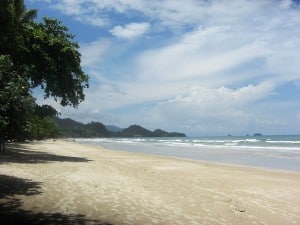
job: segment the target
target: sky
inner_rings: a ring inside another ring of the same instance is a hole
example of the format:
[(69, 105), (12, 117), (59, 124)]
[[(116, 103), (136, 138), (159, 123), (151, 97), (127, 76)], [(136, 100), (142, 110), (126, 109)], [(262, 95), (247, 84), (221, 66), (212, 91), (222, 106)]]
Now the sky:
[(85, 89), (85, 101), (81, 103), (77, 109), (70, 107), (63, 107), (51, 99), (44, 99), (42, 94), (34, 92), (39, 104), (50, 104), (58, 110), (63, 118), (67, 117), (83, 122), (98, 121), (108, 125), (114, 125), (124, 128), (132, 124), (138, 124), (150, 130), (160, 128), (169, 131), (183, 132), (190, 136), (223, 135), (241, 135), (257, 133), (270, 134), (300, 134), (300, 1), (288, 0), (123, 0), (24, 0), (28, 9), (38, 9), (38, 15), (59, 19), (69, 28), (69, 32), (75, 35), (75, 40), (80, 46), (82, 68), (89, 76), (90, 89)]

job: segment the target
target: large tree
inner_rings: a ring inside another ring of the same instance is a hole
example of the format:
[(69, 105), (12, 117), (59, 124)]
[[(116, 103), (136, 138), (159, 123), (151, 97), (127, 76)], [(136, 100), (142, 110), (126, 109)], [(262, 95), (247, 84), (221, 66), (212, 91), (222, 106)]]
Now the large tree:
[[(12, 84), (16, 87), (25, 81), (26, 85), (26, 94), (32, 98), (30, 89), (40, 86), (44, 91), (44, 98), (52, 97), (64, 106), (68, 105), (77, 107), (80, 102), (84, 100), (84, 88), (88, 87), (88, 76), (81, 70), (80, 61), (79, 45), (73, 40), (74, 36), (68, 33), (67, 27), (63, 26), (61, 22), (55, 19), (44, 18), (40, 21), (35, 20), (37, 10), (27, 10), (23, 0), (1, 0), (0, 9), (0, 54), (2, 62), (2, 85), (5, 88)], [(1, 105), (1, 110), (0, 121), (7, 121), (7, 113), (6, 108)], [(0, 101), (5, 102), (10, 101), (6, 92), (0, 96)], [(6, 131), (9, 127), (20, 128), (22, 125), (15, 125), (5, 122)], [(31, 106), (27, 110), (26, 107), (22, 109), (31, 113)], [(23, 93), (18, 96), (22, 99)], [(28, 121), (26, 119), (22, 126)]]
[(35, 104), (34, 99), (31, 95), (28, 84), (27, 80), (23, 78), (15, 71), (14, 72), (13, 64), (8, 56), (0, 55), (0, 139), (23, 139), (27, 138), (30, 133), (30, 119), (34, 111)]
[(9, 54), (17, 71), (24, 76), (30, 81), (31, 87), (41, 86), (45, 92), (45, 97), (53, 97), (63, 105), (78, 106), (79, 103), (84, 100), (84, 96), (83, 89), (88, 86), (88, 76), (81, 70), (80, 61), (79, 45), (73, 41), (74, 36), (68, 33), (67, 27), (63, 26), (60, 21), (53, 19), (45, 18), (40, 22), (34, 21), (36, 10), (26, 10), (22, 0), (2, 0), (0, 14), (0, 54), (4, 55)]

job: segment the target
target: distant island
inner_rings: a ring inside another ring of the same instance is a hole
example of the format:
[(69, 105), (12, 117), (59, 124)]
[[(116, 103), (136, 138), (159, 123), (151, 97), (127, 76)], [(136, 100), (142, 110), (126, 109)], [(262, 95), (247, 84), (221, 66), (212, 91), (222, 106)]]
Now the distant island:
[(81, 137), (85, 138), (90, 137), (90, 138), (97, 137), (186, 137), (185, 133), (175, 132), (169, 132), (159, 129), (151, 131), (138, 125), (132, 125), (127, 128), (123, 129), (116, 126), (110, 125), (106, 126), (102, 123), (98, 122), (91, 122), (86, 124), (73, 120), (69, 118), (62, 119), (62, 118), (55, 117), (54, 119), (59, 127), (60, 132), (62, 137), (71, 137), (76, 138)]

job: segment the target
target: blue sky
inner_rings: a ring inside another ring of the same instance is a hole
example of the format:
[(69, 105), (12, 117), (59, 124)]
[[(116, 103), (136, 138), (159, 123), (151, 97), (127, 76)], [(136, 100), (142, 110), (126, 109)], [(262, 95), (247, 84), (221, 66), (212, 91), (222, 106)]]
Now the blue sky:
[(266, 134), (300, 134), (300, 2), (289, 0), (219, 0), (59, 0), (25, 0), (26, 7), (39, 9), (39, 16), (45, 16), (59, 19), (76, 35), (75, 39), (80, 45), (83, 69), (90, 77), (90, 88), (86, 90), (86, 100), (76, 109), (62, 106), (50, 99), (44, 100), (41, 95), (36, 95), (39, 103), (52, 105), (62, 113), (62, 117), (69, 117), (82, 122), (98, 121), (123, 127), (133, 124), (139, 124), (149, 129), (161, 128), (170, 131), (180, 131), (192, 136), (203, 135), (241, 135), (259, 132)]

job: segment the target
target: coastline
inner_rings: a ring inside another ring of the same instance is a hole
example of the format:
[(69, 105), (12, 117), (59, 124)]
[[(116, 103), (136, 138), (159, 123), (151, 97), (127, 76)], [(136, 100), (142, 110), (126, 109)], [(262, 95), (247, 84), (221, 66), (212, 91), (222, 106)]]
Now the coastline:
[(267, 136), (262, 139), (250, 139), (247, 137), (231, 137), (185, 138), (172, 139), (166, 138), (118, 138), (102, 138), (88, 139), (83, 138), (73, 139), (77, 142), (84, 144), (90, 144), (103, 147), (109, 149), (147, 154), (171, 157), (223, 164), (226, 165), (235, 165), (274, 170), (285, 171), (293, 171), (300, 172), (300, 150), (299, 145), (300, 136), (292, 136)]
[[(76, 143), (84, 146), (88, 146), (92, 148), (97, 148), (109, 151), (112, 151), (121, 154), (126, 153), (130, 153), (147, 157), (156, 157), (176, 160), (189, 162), (196, 163), (209, 166), (222, 167), (230, 167), (238, 169), (242, 169), (255, 170), (264, 172), (275, 172), (284, 173), (299, 174), (300, 176), (300, 171), (297, 169), (293, 170), (293, 169), (280, 168), (276, 167), (267, 167), (259, 166), (251, 164), (247, 165), (247, 164), (231, 162), (225, 162), (215, 161), (207, 159), (192, 158), (192, 157), (167, 154), (157, 154), (159, 150), (155, 151), (157, 152), (142, 151), (136, 150), (138, 149), (146, 146), (135, 146), (136, 151), (129, 147), (123, 148), (119, 148), (119, 146), (114, 145), (113, 147), (106, 145), (97, 145), (89, 143), (85, 143), (75, 140), (71, 141), (70, 139), (65, 139), (63, 141)], [(208, 152), (206, 150), (205, 154)]]
[[(171, 157), (110, 150), (99, 147), (60, 140), (50, 141), (50, 140), (19, 145), (14, 149), (2, 156), (0, 163), (1, 192), (0, 207), (1, 211), (0, 218), (8, 224), (13, 224), (11, 220), (18, 220), (34, 224), (59, 224), (61, 220), (66, 224), (211, 224), (300, 224), (300, 172), (283, 171), (235, 166)], [(41, 217), (39, 223), (33, 218), (38, 215)], [(14, 153), (18, 150), (20, 154)]]

